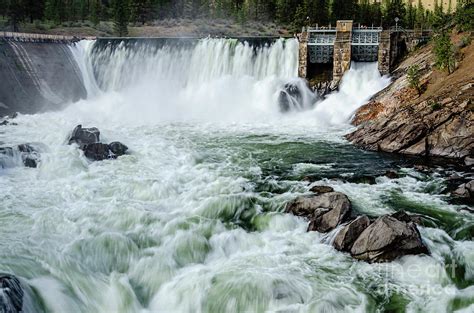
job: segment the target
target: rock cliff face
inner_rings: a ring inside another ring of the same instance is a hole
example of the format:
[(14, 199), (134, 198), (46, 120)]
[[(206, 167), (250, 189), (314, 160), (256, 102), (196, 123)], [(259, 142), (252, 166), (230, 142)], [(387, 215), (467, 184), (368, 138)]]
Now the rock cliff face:
[[(391, 85), (373, 97), (371, 101), (356, 112), (353, 123), (360, 127), (355, 131), (347, 135), (347, 139), (356, 145), (368, 150), (372, 150), (424, 156), (435, 156), (462, 159), (472, 157), (474, 153), (474, 44), (459, 50), (463, 58), (459, 63), (456, 71), (449, 75), (435, 69), (431, 44), (415, 52), (403, 62), (392, 75), (394, 79)], [(416, 91), (409, 87), (406, 74), (408, 67), (417, 63), (422, 73), (423, 94), (419, 95)]]

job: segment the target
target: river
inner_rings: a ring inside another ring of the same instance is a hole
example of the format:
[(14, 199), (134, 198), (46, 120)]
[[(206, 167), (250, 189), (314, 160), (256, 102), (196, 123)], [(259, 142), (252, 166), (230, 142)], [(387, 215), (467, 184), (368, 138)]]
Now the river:
[[(64, 110), (16, 117), (17, 126), (2, 127), (0, 141), (7, 145), (29, 142), (42, 143), (41, 162), (36, 169), (13, 166), (0, 170), (0, 271), (17, 274), (31, 287), (26, 310), (34, 312), (356, 312), (472, 312), (474, 308), (474, 244), (472, 237), (474, 218), (448, 202), (441, 193), (446, 181), (438, 175), (418, 173), (400, 157), (362, 151), (347, 143), (343, 135), (352, 129), (348, 119), (372, 95), (389, 84), (389, 78), (379, 76), (376, 64), (354, 64), (344, 78), (339, 92), (319, 102), (297, 77), (297, 41), (279, 40), (270, 46), (254, 47), (234, 40), (206, 39), (192, 45), (121, 45), (96, 47), (94, 42), (82, 42), (72, 48), (88, 92), (88, 98), (68, 105)], [(418, 228), (432, 255), (406, 256), (391, 263), (371, 264), (354, 260), (350, 255), (336, 251), (329, 243), (332, 235), (306, 231), (307, 221), (283, 212), (287, 202), (318, 184), (328, 185), (348, 195), (356, 212), (376, 216), (402, 209), (423, 215), (433, 220), (433, 225)], [(130, 147), (130, 153), (115, 160), (89, 162), (75, 146), (67, 145), (68, 134), (78, 124), (98, 127), (105, 142), (118, 140)], [(277, 102), (283, 86), (289, 82), (299, 88), (301, 96), (289, 112), (281, 113)], [(378, 177), (375, 184), (358, 183), (354, 178), (384, 173), (388, 169), (398, 169), (401, 178)]]

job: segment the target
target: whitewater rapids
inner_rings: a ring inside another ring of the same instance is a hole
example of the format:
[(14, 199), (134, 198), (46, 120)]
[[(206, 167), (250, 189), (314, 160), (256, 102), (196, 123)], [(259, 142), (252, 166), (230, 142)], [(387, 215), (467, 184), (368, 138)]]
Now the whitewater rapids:
[[(280, 40), (269, 46), (254, 47), (233, 40), (205, 39), (191, 46), (106, 46), (99, 49), (94, 42), (83, 42), (71, 48), (81, 71), (88, 98), (70, 105), (62, 111), (18, 116), (18, 126), (4, 127), (0, 133), (0, 141), (7, 145), (38, 141), (45, 146), (38, 169), (12, 167), (0, 170), (0, 272), (13, 273), (25, 280), (34, 291), (33, 300), (27, 309), (32, 312), (355, 312), (379, 312), (396, 309), (411, 312), (469, 312), (473, 311), (474, 244), (466, 232), (474, 223), (471, 215), (459, 213), (438, 194), (444, 180), (404, 168), (401, 159), (357, 150), (345, 142), (342, 135), (352, 127), (347, 123), (356, 109), (389, 83), (389, 79), (379, 75), (375, 64), (354, 64), (343, 80), (340, 91), (319, 102), (297, 77), (297, 41)], [(300, 218), (282, 213), (286, 202), (307, 192), (312, 185), (302, 179), (307, 176), (347, 194), (358, 212), (376, 216), (404, 207), (454, 222), (452, 227), (421, 227), (420, 231), (431, 252), (432, 256), (407, 256), (388, 264), (369, 264), (356, 261), (327, 244), (329, 235), (306, 232), (307, 222)], [(119, 140), (130, 147), (132, 153), (115, 160), (90, 163), (76, 147), (65, 145), (68, 134), (77, 124), (100, 127), (104, 142)], [(278, 95), (288, 81), (298, 85), (303, 94), (301, 107), (283, 115), (278, 108)], [(378, 178), (375, 185), (359, 184), (329, 179), (378, 173), (400, 165), (405, 175), (398, 179)], [(453, 260), (462, 270), (452, 274), (446, 265)]]

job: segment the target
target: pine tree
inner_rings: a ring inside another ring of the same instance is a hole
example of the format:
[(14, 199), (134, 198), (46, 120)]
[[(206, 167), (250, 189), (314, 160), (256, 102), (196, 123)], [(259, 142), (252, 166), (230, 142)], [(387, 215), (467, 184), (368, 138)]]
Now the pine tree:
[(416, 11), (411, 2), (408, 2), (408, 5), (405, 16), (404, 17), (404, 24), (406, 28), (413, 29), (415, 26), (416, 15)]
[(398, 18), (399, 20), (398, 25), (401, 26), (402, 22), (401, 22), (406, 13), (405, 6), (403, 0), (388, 0), (385, 5), (385, 10), (383, 18), (384, 26), (387, 27), (391, 26), (395, 24), (396, 24), (395, 19)]
[(115, 33), (120, 37), (124, 37), (128, 35), (129, 10), (129, 5), (128, 0), (115, 0), (115, 6), (114, 23)]
[(474, 2), (471, 1), (473, 0), (463, 0), (458, 2), (457, 9), (455, 15), (455, 20), (458, 25), (459, 28), (464, 31), (474, 30)]
[(454, 47), (448, 34), (446, 31), (442, 31), (441, 34), (437, 35), (434, 39), (434, 51), (436, 60), (436, 64), (438, 68), (443, 70), (447, 69), (449, 74), (453, 73), (455, 66), (455, 58)]
[(101, 0), (93, 0), (93, 2), (91, 8), (91, 19), (94, 25), (98, 25), (100, 22), (101, 10), (102, 12)]
[(22, 22), (25, 16), (24, 14), (25, 10), (24, 3), (22, 0), (10, 0), (8, 4), (7, 11), (7, 15), (9, 19), (9, 22), (12, 27), (13, 31), (15, 32), (19, 31), (19, 26), (20, 22)]
[(421, 0), (418, 0), (418, 4), (416, 10), (416, 14), (415, 23), (416, 27), (421, 28), (421, 29), (425, 28), (425, 10), (422, 4)]

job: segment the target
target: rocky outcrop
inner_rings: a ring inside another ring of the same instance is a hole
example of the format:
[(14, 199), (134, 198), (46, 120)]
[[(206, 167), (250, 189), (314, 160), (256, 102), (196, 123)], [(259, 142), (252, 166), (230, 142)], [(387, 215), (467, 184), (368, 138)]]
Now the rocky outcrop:
[(319, 194), (306, 197), (299, 197), (288, 203), (285, 212), (307, 218), (309, 222), (308, 231), (316, 231), (324, 233), (331, 231), (342, 225), (338, 231), (332, 243), (337, 250), (350, 253), (355, 258), (369, 262), (384, 262), (393, 260), (403, 255), (429, 253), (421, 238), (420, 234), (415, 223), (422, 223), (421, 218), (400, 211), (390, 215), (381, 216), (372, 222), (366, 215), (359, 216), (349, 222), (351, 211), (351, 204), (347, 196), (339, 192), (334, 192), (331, 187), (321, 186), (316, 186), (311, 189)]
[(19, 280), (15, 276), (7, 274), (0, 274), (0, 312), (7, 313), (13, 313), (22, 312), (23, 306), (23, 302), (24, 292), (22, 288)]
[[(424, 48), (403, 62), (393, 74), (394, 80), (392, 84), (374, 97), (368, 104), (362, 107), (356, 112), (353, 123), (359, 126), (357, 130), (347, 135), (347, 139), (356, 145), (367, 150), (391, 152), (419, 156), (431, 156), (453, 158), (465, 160), (467, 165), (474, 156), (474, 72), (472, 66), (474, 59), (474, 46), (472, 45), (463, 50), (464, 58), (456, 71), (449, 76), (445, 73), (437, 70), (433, 67), (433, 57), (430, 46)], [(419, 64), (423, 93), (419, 96), (414, 89), (409, 86), (406, 74), (407, 68), (413, 64)]]
[(391, 261), (401, 256), (411, 254), (428, 254), (429, 252), (427, 248), (421, 240), (421, 236), (415, 224), (411, 222), (406, 222), (400, 221), (393, 217), (386, 215), (376, 220), (362, 232), (353, 245), (350, 251), (353, 257), (362, 260), (370, 262), (382, 262)]
[(36, 168), (40, 160), (40, 153), (38, 149), (31, 144), (22, 144), (12, 147), (0, 147), (0, 168), (13, 167), (20, 162), (27, 167)]
[(318, 98), (321, 99), (325, 98), (328, 95), (338, 90), (339, 85), (338, 81), (331, 80), (329, 81), (325, 81), (317, 82), (314, 86), (313, 84), (312, 89), (315, 93)]
[(446, 103), (444, 109), (438, 111), (433, 109), (429, 104), (424, 102), (414, 106), (410, 109), (400, 110), (390, 115), (362, 125), (359, 129), (346, 136), (351, 142), (367, 150), (381, 151), (423, 156), (437, 156), (462, 159), (474, 155), (474, 113), (471, 108), (471, 100), (466, 100), (461, 103), (452, 102)]
[(68, 141), (68, 144), (77, 144), (87, 158), (91, 160), (99, 161), (107, 159), (114, 159), (127, 153), (128, 147), (120, 142), (116, 141), (109, 144), (101, 143), (100, 140), (100, 133), (99, 129), (95, 127), (87, 128), (83, 128), (82, 125), (78, 125), (72, 132)]
[(308, 231), (328, 232), (336, 227), (343, 222), (350, 215), (351, 209), (351, 204), (347, 196), (339, 192), (330, 192), (308, 197), (298, 197), (287, 205), (286, 211), (295, 215), (305, 217), (310, 220)]

